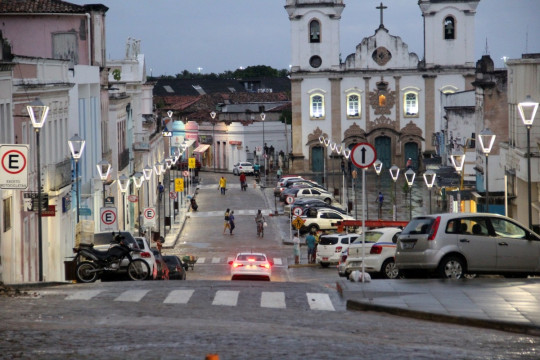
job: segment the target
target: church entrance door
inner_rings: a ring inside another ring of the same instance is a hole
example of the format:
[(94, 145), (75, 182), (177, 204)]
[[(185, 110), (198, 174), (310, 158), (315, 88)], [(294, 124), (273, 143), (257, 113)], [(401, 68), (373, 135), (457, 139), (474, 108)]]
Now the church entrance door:
[(383, 170), (388, 169), (392, 166), (391, 149), (391, 141), (390, 137), (386, 136), (380, 136), (375, 139), (375, 148), (378, 160), (380, 160), (383, 164)]
[(413, 170), (418, 170), (419, 166), (419, 162), (418, 155), (419, 153), (418, 148), (418, 144), (413, 142), (407, 142), (404, 149), (405, 155), (404, 159), (405, 163), (404, 166), (406, 167), (407, 162), (410, 157), (412, 161), (412, 166)]
[(323, 179), (324, 171), (324, 150), (321, 146), (312, 147), (311, 160), (311, 166), (315, 181), (321, 184), (324, 183)]

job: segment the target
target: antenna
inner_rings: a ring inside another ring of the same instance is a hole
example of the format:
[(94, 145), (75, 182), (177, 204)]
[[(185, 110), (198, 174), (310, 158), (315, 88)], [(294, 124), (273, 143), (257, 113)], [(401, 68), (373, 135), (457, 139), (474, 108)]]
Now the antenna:
[(526, 32), (525, 47), (525, 52), (527, 55), (528, 51), (528, 24), (526, 27)]
[(487, 37), (486, 36), (485, 47), (485, 51), (484, 55), (489, 55), (489, 50)]

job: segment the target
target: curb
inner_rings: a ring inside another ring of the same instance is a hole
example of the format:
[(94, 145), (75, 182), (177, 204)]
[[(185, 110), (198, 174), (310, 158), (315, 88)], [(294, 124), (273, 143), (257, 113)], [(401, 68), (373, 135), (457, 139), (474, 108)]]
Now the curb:
[(443, 314), (432, 313), (420, 311), (367, 303), (368, 302), (347, 299), (344, 293), (346, 291), (339, 282), (336, 282), (336, 288), (341, 297), (346, 299), (346, 305), (346, 309), (352, 311), (371, 311), (382, 312), (393, 315), (412, 318), (422, 320), (468, 326), (491, 329), (540, 337), (540, 327), (535, 325), (519, 324), (501, 321), (480, 319), (469, 318), (461, 316), (455, 316)]
[(290, 264), (289, 263), (288, 268), (301, 268), (312, 267), (316, 267), (320, 265), (318, 264)]

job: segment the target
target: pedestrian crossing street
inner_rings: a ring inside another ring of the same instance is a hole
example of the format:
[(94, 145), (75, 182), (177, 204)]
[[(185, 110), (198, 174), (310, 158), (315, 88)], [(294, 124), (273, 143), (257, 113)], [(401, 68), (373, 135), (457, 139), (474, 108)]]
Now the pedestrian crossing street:
[[(202, 212), (204, 211), (190, 212), (188, 214), (189, 217), (197, 218), (202, 217), (206, 218), (209, 217), (219, 217), (223, 218), (225, 210), (219, 210), (217, 211), (210, 211)], [(234, 216), (241, 216), (248, 215), (255, 216), (259, 209), (240, 210), (234, 209)], [(264, 216), (268, 216), (274, 213), (274, 210), (268, 209), (261, 209), (261, 211)]]
[[(258, 301), (260, 308), (287, 309), (286, 292), (278, 291), (261, 291)], [(211, 302), (211, 306), (234, 307), (238, 306), (242, 293), (240, 290), (215, 290)], [(324, 311), (336, 311), (329, 295), (325, 293), (319, 293), (307, 292), (304, 299), (308, 306), (309, 310)], [(151, 293), (156, 291), (145, 289), (133, 289), (126, 290), (114, 296), (113, 301), (119, 302), (136, 303), (144, 301), (145, 297), (151, 297), (153, 302), (156, 295)], [(185, 305), (190, 304), (196, 291), (195, 289), (177, 289), (175, 290), (170, 290), (163, 299), (161, 303), (168, 304)], [(66, 296), (64, 300), (69, 301), (87, 301), (94, 300), (99, 297), (111, 296), (110, 290), (96, 289), (90, 290), (78, 290)], [(253, 293), (244, 295), (250, 299), (253, 299)], [(296, 301), (292, 300), (292, 306), (296, 305)], [(199, 302), (194, 299), (193, 303)]]

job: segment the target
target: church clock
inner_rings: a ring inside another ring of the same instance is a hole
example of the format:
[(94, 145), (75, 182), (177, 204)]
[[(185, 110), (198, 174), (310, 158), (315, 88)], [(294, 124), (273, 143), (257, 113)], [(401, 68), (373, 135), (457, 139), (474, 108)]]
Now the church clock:
[(379, 47), (373, 52), (372, 57), (373, 59), (377, 64), (382, 66), (388, 63), (392, 57), (392, 56), (389, 50), (384, 47)]

